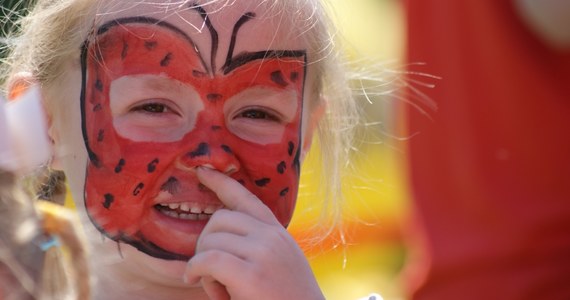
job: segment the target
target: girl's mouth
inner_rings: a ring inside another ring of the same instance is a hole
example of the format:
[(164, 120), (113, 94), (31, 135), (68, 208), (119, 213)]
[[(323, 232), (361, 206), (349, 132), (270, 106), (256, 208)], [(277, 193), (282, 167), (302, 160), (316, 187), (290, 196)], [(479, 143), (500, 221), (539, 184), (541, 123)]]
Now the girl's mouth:
[(179, 202), (177, 203), (161, 203), (154, 205), (155, 209), (162, 214), (171, 218), (185, 220), (190, 220), (194, 221), (199, 220), (208, 220), (212, 216), (214, 212), (224, 207), (222, 205), (202, 204), (194, 202)]

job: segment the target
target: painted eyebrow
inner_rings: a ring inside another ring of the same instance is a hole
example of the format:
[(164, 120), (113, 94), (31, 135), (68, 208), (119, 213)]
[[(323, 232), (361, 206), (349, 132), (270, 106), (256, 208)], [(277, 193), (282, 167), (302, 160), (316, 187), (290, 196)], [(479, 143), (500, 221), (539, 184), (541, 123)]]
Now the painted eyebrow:
[(235, 69), (252, 61), (256, 60), (286, 58), (299, 58), (306, 67), (307, 63), (306, 50), (267, 50), (269, 51), (248, 52), (244, 52), (234, 57), (228, 62), (224, 65), (223, 70), (223, 74), (225, 75), (229, 73)]

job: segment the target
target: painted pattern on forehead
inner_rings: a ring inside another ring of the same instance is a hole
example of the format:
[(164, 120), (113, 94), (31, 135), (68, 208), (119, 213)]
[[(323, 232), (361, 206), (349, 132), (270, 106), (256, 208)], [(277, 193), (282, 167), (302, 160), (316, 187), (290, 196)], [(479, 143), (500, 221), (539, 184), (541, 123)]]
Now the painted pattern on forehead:
[[(204, 10), (196, 8), (208, 26), (212, 39), (210, 63), (206, 63), (199, 49), (185, 33), (169, 23), (145, 17), (138, 17), (115, 20), (100, 27), (95, 41), (86, 44), (82, 55), (83, 83), (81, 101), (83, 133), (89, 156), (85, 189), (85, 204), (91, 220), (100, 231), (112, 239), (131, 244), (147, 254), (164, 259), (186, 259), (193, 254), (193, 245), (169, 243), (172, 238), (163, 233), (169, 229), (155, 221), (161, 217), (155, 200), (161, 192), (188, 200), (199, 202), (204, 206), (219, 202), (213, 193), (202, 186), (188, 169), (203, 164), (213, 164), (223, 172), (224, 164), (240, 168), (232, 176), (261, 199), (284, 225), (288, 224), (293, 211), (298, 187), (301, 120), (306, 63), (305, 50), (273, 50), (233, 54), (239, 26), (255, 17), (254, 13), (246, 13), (236, 22), (225, 64), (218, 68), (214, 65), (217, 48), (217, 34)], [(110, 84), (121, 76), (155, 74), (193, 86), (204, 103), (204, 109), (199, 113), (194, 128), (181, 139), (173, 142), (135, 142), (119, 135), (113, 125), (113, 117), (109, 103)], [(296, 90), (297, 110), (294, 119), (286, 125), (280, 142), (263, 145), (241, 139), (226, 128), (223, 110), (224, 102), (243, 90), (254, 87), (262, 87), (277, 90)], [(189, 226), (188, 233), (192, 233), (195, 226)]]

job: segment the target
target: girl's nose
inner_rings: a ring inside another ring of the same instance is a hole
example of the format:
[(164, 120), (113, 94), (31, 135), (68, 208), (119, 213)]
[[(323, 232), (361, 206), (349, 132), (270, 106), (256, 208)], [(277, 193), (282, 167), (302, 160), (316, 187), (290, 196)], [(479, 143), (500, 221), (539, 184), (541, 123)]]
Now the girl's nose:
[(228, 175), (237, 172), (240, 168), (240, 164), (230, 147), (226, 145), (213, 145), (208, 143), (202, 142), (193, 149), (183, 154), (180, 160), (181, 164), (186, 168), (192, 169), (199, 166), (206, 166), (215, 169)]

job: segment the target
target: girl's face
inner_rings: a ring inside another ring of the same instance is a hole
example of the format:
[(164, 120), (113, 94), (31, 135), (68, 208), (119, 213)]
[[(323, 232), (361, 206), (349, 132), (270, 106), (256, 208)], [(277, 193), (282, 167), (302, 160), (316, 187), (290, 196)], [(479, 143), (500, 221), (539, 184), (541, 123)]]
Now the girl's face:
[(89, 217), (96, 228), (111, 239), (129, 244), (152, 256), (165, 259), (186, 260), (193, 255), (196, 240), (212, 213), (223, 206), (214, 193), (200, 184), (195, 175), (196, 166), (209, 166), (227, 174), (244, 185), (267, 205), (283, 225), (287, 225), (292, 215), (298, 187), (305, 83), (307, 77), (306, 48), (296, 35), (286, 36), (292, 28), (274, 21), (261, 6), (247, 6), (248, 1), (241, 1), (225, 8), (187, 4), (174, 10), (158, 9), (149, 4), (108, 14), (85, 45), (82, 57), (82, 82), (81, 105), (83, 138), (89, 155), (84, 192), (85, 206)]

